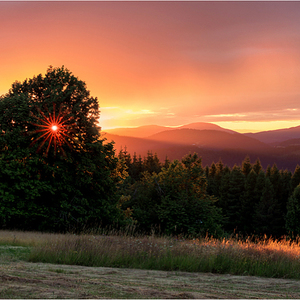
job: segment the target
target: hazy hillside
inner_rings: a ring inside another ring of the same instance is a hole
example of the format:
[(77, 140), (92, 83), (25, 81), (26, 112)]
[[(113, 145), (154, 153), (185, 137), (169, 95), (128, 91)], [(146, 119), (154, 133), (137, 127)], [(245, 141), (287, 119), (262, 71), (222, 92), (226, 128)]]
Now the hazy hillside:
[[(181, 159), (185, 154), (197, 152), (202, 158), (203, 165), (211, 165), (212, 162), (216, 162), (221, 159), (226, 164), (231, 167), (235, 164), (241, 164), (246, 155), (249, 155), (251, 160), (254, 161), (259, 157), (264, 168), (275, 163), (280, 168), (287, 169), (294, 171), (295, 167), (300, 161), (300, 146), (295, 144), (299, 141), (295, 140), (286, 141), (286, 144), (276, 143), (275, 147), (264, 143), (254, 138), (257, 134), (247, 135), (224, 129), (216, 125), (212, 127), (220, 130), (203, 130), (189, 129), (180, 127), (176, 129), (160, 126), (144, 126), (137, 128), (132, 128), (134, 134), (141, 134), (145, 128), (154, 131), (159, 130), (159, 131), (145, 138), (118, 135), (109, 133), (102, 133), (103, 137), (107, 138), (107, 141), (115, 141), (115, 148), (117, 153), (126, 147), (128, 152), (132, 155), (135, 153), (142, 156), (146, 156), (148, 151), (156, 153), (162, 162), (167, 156), (170, 160)], [(210, 128), (209, 123), (196, 123), (183, 126), (185, 127), (194, 126)], [(289, 129), (287, 129), (282, 132), (289, 132)], [(265, 137), (269, 132), (265, 132)], [(270, 132), (271, 136), (275, 132)]]
[(174, 129), (189, 129), (206, 130), (211, 130), (224, 131), (230, 133), (236, 133), (236, 132), (232, 130), (226, 129), (215, 124), (203, 122), (198, 122), (196, 123), (192, 123), (181, 126), (180, 126), (177, 128), (171, 128)]
[(194, 145), (200, 148), (209, 148), (222, 150), (223, 149), (237, 149), (260, 150), (269, 150), (270, 147), (263, 143), (257, 140), (243, 135), (238, 133), (230, 133), (222, 131), (212, 130), (181, 129), (174, 129), (172, 130), (164, 131), (148, 137), (148, 139), (158, 141), (162, 141), (175, 144), (184, 145)]
[(145, 138), (149, 136), (157, 133), (163, 131), (170, 129), (170, 130), (174, 128), (169, 127), (154, 125), (148, 125), (146, 126), (142, 126), (134, 128), (116, 128), (114, 129), (104, 130), (104, 132), (111, 134), (123, 136), (134, 137), (141, 138)]
[(148, 150), (151, 150), (163, 148), (170, 145), (169, 143), (165, 142), (158, 141), (141, 138), (127, 136), (123, 136), (107, 133), (102, 133), (102, 137), (106, 138), (108, 142), (114, 141), (116, 151), (118, 152), (126, 147), (127, 151), (132, 154), (135, 152), (142, 155), (146, 155)]
[(118, 128), (106, 130), (103, 131), (111, 134), (125, 136), (135, 137), (142, 138), (146, 138), (160, 132), (171, 130), (180, 129), (186, 129), (209, 130), (215, 130), (222, 131), (230, 133), (235, 133), (235, 131), (223, 128), (217, 125), (209, 123), (201, 122), (196, 122), (198, 123), (193, 123), (180, 126), (175, 128), (171, 127), (162, 126), (154, 125), (141, 126), (134, 128)]
[(287, 140), (300, 138), (300, 126), (296, 126), (298, 127), (294, 127), (276, 130), (266, 131), (254, 133), (247, 133), (243, 135), (245, 135), (249, 137), (251, 137), (268, 144), (274, 144), (274, 145)]

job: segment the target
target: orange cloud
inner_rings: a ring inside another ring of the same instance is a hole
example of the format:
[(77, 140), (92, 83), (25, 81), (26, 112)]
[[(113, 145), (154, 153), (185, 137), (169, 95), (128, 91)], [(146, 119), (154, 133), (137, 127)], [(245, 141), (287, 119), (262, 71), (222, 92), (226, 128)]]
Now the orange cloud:
[[(241, 121), (254, 122), (270, 120), (291, 120), (296, 117), (294, 112), (286, 109), (299, 109), (300, 51), (300, 2), (103, 2), (0, 2), (1, 17), (0, 22), (1, 53), (0, 94), (5, 93), (15, 80), (24, 80), (40, 73), (44, 73), (49, 65), (58, 66), (64, 65), (85, 82), (92, 95), (98, 97), (101, 108), (101, 123), (103, 127), (130, 126), (153, 124), (174, 126), (192, 122), (210, 120), (224, 122), (224, 114), (228, 121)], [(275, 117), (274, 111), (282, 112)]]

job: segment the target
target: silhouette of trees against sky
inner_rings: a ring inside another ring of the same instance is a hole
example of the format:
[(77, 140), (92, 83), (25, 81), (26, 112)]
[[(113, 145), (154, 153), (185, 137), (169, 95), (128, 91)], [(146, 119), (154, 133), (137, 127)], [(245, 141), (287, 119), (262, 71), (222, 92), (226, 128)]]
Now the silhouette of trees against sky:
[(91, 97), (84, 82), (75, 77), (71, 72), (63, 67), (59, 68), (49, 67), (45, 75), (39, 75), (21, 82), (15, 82), (7, 94), (1, 96), (0, 103), (0, 174), (1, 180), (0, 187), (1, 199), (0, 222), (3, 227), (20, 226), (24, 229), (64, 229), (91, 224), (106, 224), (117, 218), (116, 203), (118, 199), (114, 182), (116, 177), (111, 176), (117, 164), (112, 143), (104, 144), (100, 136), (98, 123), (99, 119), (99, 107), (97, 98)]

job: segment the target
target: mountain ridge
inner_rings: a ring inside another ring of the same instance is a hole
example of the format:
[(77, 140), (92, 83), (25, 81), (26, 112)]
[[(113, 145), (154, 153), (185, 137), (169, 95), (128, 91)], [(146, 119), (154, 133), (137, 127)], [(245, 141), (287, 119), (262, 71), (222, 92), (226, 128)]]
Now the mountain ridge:
[(152, 135), (163, 131), (170, 130), (174, 130), (184, 128), (188, 129), (209, 130), (216, 130), (223, 131), (231, 133), (235, 133), (235, 131), (221, 127), (221, 126), (215, 124), (203, 122), (198, 122), (194, 123), (191, 123), (183, 125), (176, 127), (163, 126), (157, 125), (148, 125), (140, 126), (132, 128), (116, 128), (102, 131), (111, 134), (134, 137), (146, 138)]
[[(116, 154), (126, 147), (128, 153), (135, 155), (147, 156), (148, 151), (152, 151), (152, 153), (156, 153), (162, 162), (167, 156), (169, 160), (180, 159), (187, 154), (196, 152), (202, 159), (203, 165), (211, 165), (212, 162), (218, 162), (221, 158), (222, 162), (232, 168), (234, 164), (240, 165), (247, 155), (254, 161), (259, 158), (264, 168), (275, 163), (280, 168), (293, 171), (300, 160), (300, 145), (295, 145), (295, 141), (289, 141), (287, 145), (278, 143), (274, 144), (263, 142), (253, 136), (232, 131), (220, 130), (204, 130), (184, 128), (170, 128), (153, 134), (145, 138), (119, 135), (108, 133), (103, 130), (102, 135), (108, 142), (115, 141)], [(150, 126), (154, 131), (165, 129), (163, 126)], [(270, 135), (274, 134), (274, 131), (269, 131)], [(289, 127), (284, 132), (289, 132)], [(293, 126), (292, 132), (296, 130)], [(221, 128), (217, 126), (213, 128)], [(183, 126), (189, 126), (189, 124)]]
[(274, 144), (286, 141), (287, 140), (293, 139), (300, 138), (300, 126), (296, 126), (294, 127), (284, 128), (280, 129), (265, 131), (258, 132), (254, 133), (245, 133), (246, 136), (256, 138), (256, 139), (268, 144)]

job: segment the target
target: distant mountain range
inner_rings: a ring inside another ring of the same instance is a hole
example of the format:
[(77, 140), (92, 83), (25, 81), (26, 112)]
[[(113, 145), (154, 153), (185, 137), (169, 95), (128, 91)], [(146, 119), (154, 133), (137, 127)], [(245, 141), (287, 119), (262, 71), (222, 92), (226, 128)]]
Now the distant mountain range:
[(247, 133), (245, 134), (246, 136), (254, 138), (267, 144), (276, 145), (287, 140), (300, 138), (300, 126), (296, 126), (298, 127), (294, 127), (276, 130), (258, 132), (256, 133)]
[(132, 128), (118, 128), (107, 130), (105, 130), (105, 132), (116, 135), (135, 137), (142, 138), (147, 138), (150, 136), (164, 131), (180, 129), (188, 129), (207, 130), (211, 130), (224, 131), (230, 133), (235, 133), (235, 131), (223, 128), (217, 125), (209, 123), (199, 122), (197, 123), (193, 123), (177, 127), (172, 127), (153, 125), (149, 125)]
[(186, 154), (195, 152), (202, 157), (203, 166), (222, 160), (224, 164), (232, 167), (235, 163), (239, 165), (248, 154), (252, 162), (259, 158), (264, 168), (268, 165), (273, 165), (275, 162), (279, 168), (286, 168), (293, 171), (298, 163), (300, 164), (300, 126), (291, 128), (253, 133), (241, 134), (231, 130), (223, 128), (215, 124), (199, 122), (185, 125), (174, 128), (154, 125), (146, 126), (142, 126), (135, 128), (118, 128), (109, 130), (102, 132), (102, 136), (106, 138), (108, 142), (114, 141), (117, 153), (126, 147), (127, 151), (132, 155), (135, 153), (142, 156), (146, 156), (149, 150), (157, 154), (162, 162), (167, 156), (169, 160), (180, 159)]

